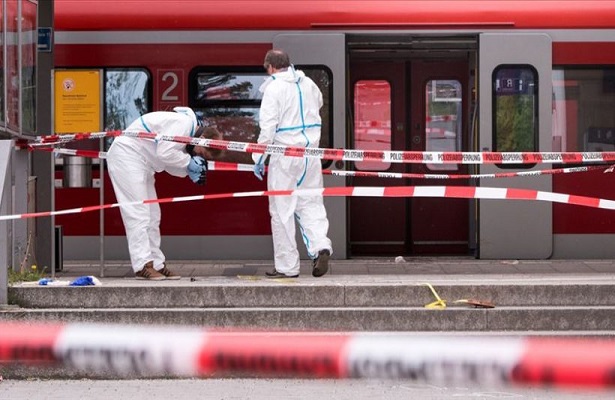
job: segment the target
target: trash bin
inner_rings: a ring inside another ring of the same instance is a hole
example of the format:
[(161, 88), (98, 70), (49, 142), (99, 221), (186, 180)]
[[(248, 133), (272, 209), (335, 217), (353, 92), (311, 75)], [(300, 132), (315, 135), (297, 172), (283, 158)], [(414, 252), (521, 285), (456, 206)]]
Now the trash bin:
[(64, 188), (88, 188), (92, 187), (92, 160), (89, 158), (74, 156), (64, 158), (63, 185)]
[(55, 226), (55, 265), (55, 271), (58, 272), (63, 271), (63, 226)]

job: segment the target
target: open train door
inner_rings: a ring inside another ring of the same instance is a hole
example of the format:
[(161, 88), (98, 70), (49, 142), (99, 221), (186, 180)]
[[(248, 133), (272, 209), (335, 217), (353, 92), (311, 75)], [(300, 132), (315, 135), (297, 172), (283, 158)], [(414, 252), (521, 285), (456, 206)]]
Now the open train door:
[[(479, 136), (478, 143), (480, 151), (512, 152), (531, 151), (551, 151), (552, 63), (552, 39), (546, 34), (487, 33), (479, 35)], [(552, 204), (547, 202), (514, 200), (479, 200), (478, 257), (484, 259), (546, 259), (552, 255)], [(481, 179), (478, 185), (486, 187), (522, 188), (546, 191), (552, 190), (552, 180), (549, 176), (497, 179)], [(479, 173), (489, 173), (538, 170), (551, 168), (551, 164), (521, 165), (479, 165)]]
[[(345, 93), (346, 77), (345, 35), (337, 33), (319, 33), (313, 34), (304, 33), (300, 34), (281, 34), (276, 36), (273, 41), (273, 47), (283, 49), (289, 54), (291, 63), (301, 68), (305, 66), (307, 76), (309, 67), (314, 67), (318, 70), (327, 70), (328, 79), (317, 82), (323, 92), (324, 104), (321, 114), (323, 118), (323, 126), (320, 147), (346, 148), (345, 129), (345, 111), (346, 97)], [(325, 197), (324, 202), (330, 220), (329, 237), (333, 243), (334, 251), (333, 258), (346, 258), (347, 253), (346, 212), (346, 199), (342, 197)], [(342, 178), (324, 175), (324, 186), (339, 186), (344, 182)], [(333, 162), (326, 162), (323, 167), (343, 169), (343, 164)], [(298, 246), (302, 256), (305, 256), (304, 246)]]

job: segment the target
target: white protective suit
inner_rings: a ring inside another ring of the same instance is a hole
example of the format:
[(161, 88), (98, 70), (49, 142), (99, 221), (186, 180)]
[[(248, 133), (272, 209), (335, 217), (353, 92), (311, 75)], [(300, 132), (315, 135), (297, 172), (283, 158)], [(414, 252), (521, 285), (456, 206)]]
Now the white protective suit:
[[(277, 73), (268, 78), (260, 89), (263, 93), (259, 120), (260, 132), (258, 144), (274, 144), (297, 147), (318, 147), (321, 134), (321, 119), (319, 111), (323, 104), (322, 94), (316, 84), (300, 70), (296, 70), (291, 66), (285, 71)], [(308, 254), (314, 260), (320, 250), (327, 249), (333, 255), (331, 241), (327, 236), (329, 224), (321, 195), (305, 197), (289, 196), (273, 196), (269, 198), (269, 204), (274, 250), (274, 264), (277, 271), (289, 276), (299, 274), (300, 261), (295, 238), (295, 217), (299, 225)], [(267, 176), (268, 190), (287, 190), (323, 188), (321, 160), (314, 158), (285, 157), (281, 155), (271, 155)], [(254, 163), (263, 163), (265, 158), (262, 154), (253, 153)]]
[[(119, 203), (134, 202), (157, 198), (154, 174), (165, 170), (173, 176), (183, 177), (187, 176), (187, 167), (191, 158), (184, 150), (186, 144), (120, 136), (115, 138), (107, 154), (108, 169), (117, 199)], [(152, 261), (156, 270), (162, 269), (166, 258), (160, 249), (161, 236), (159, 228), (161, 216), (159, 203), (122, 206), (120, 208), (127, 237), (132, 267), (135, 272), (141, 270), (147, 262)], [(197, 118), (193, 111), (186, 107), (176, 107), (173, 112), (154, 112), (146, 114), (135, 120), (126, 130), (177, 136), (193, 136), (197, 129)]]

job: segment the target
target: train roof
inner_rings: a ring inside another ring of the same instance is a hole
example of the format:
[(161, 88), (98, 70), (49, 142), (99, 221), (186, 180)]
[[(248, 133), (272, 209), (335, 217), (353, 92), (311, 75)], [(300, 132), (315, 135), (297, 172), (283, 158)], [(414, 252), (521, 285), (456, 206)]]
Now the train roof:
[(376, 29), (452, 29), (475, 28), (494, 29), (498, 28), (521, 29), (615, 29), (615, 1), (527, 0), (519, 1), (497, 0), (475, 0), (471, 1), (455, 0), (356, 1), (352, 0), (219, 0), (215, 1), (175, 0), (113, 0), (95, 1), (73, 0), (55, 0), (55, 29), (61, 31), (200, 30), (279, 30)]

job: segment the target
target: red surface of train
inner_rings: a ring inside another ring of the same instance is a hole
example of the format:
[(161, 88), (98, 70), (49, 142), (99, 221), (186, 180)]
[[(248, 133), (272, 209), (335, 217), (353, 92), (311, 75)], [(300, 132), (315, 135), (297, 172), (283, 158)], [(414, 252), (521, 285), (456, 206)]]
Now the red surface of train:
[[(274, 46), (286, 49), (292, 62), (316, 81), (324, 95), (322, 147), (376, 150), (525, 152), (532, 151), (614, 151), (615, 139), (615, 1), (231, 1), (89, 1), (55, 0), (54, 55), (56, 71), (98, 71), (102, 84), (101, 130), (121, 129), (142, 113), (187, 105), (203, 113), (207, 122), (220, 128), (226, 140), (253, 142), (258, 134), (259, 84), (267, 76), (261, 65), (266, 51)], [(326, 199), (336, 257), (419, 255), (468, 255), (495, 259), (596, 258), (615, 257), (615, 212), (593, 208), (534, 201), (356, 197)], [(234, 259), (271, 257), (272, 249), (266, 197), (163, 204), (163, 249), (170, 259)], [(439, 180), (325, 176), (325, 186), (366, 186), (443, 185), (522, 188), (615, 199), (615, 176), (599, 171), (494, 179)], [(477, 165), (323, 161), (327, 170), (402, 172), (422, 174), (475, 174), (542, 170), (565, 166), (560, 164)], [(163, 173), (157, 176), (158, 197), (264, 190), (265, 185), (248, 172), (211, 172), (205, 189)], [(100, 220), (98, 212), (57, 217), (56, 224), (64, 226), (64, 258), (97, 258)], [(123, 228), (118, 210), (105, 211), (104, 228), (107, 258), (128, 258)], [(55, 209), (99, 204), (98, 188), (57, 187)], [(249, 162), (248, 154), (227, 152), (224, 161)], [(104, 203), (116, 202), (110, 183), (105, 175)], [(64, 166), (58, 164), (55, 178), (61, 180)], [(93, 163), (93, 177), (99, 178), (99, 164)], [(97, 146), (83, 141), (77, 146)]]

